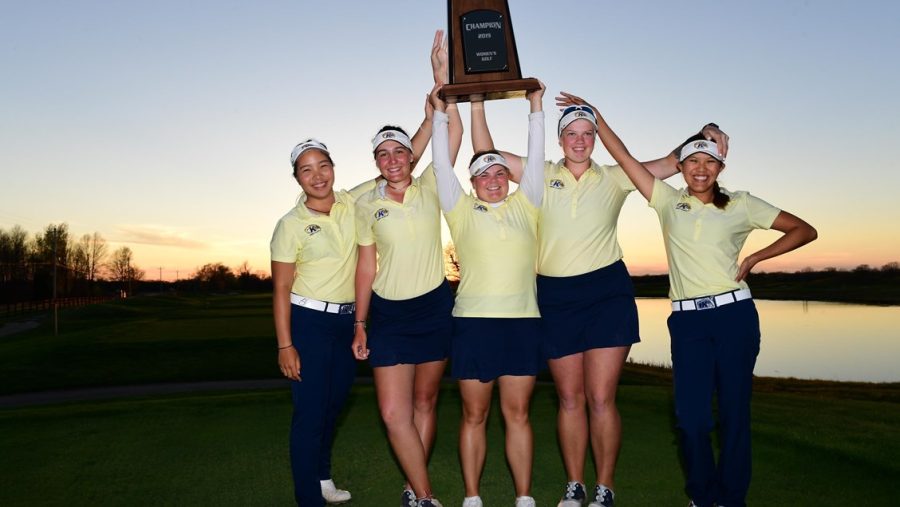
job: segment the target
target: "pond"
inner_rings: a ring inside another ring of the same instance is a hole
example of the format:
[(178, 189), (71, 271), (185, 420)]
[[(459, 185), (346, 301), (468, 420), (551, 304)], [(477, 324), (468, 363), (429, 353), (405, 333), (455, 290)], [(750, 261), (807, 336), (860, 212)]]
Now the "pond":
[[(755, 375), (764, 376), (850, 381), (900, 382), (900, 306), (875, 306), (820, 302), (756, 300), (761, 322), (762, 344), (755, 370)], [(636, 362), (671, 365), (669, 337), (665, 321), (671, 312), (670, 300), (662, 298), (639, 298), (637, 302), (640, 320), (642, 342), (632, 348), (629, 358)]]

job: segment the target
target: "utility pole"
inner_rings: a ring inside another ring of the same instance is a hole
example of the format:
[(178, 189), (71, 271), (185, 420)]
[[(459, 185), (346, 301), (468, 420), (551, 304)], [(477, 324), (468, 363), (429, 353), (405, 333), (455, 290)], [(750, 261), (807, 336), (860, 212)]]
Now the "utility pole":
[(159, 267), (159, 290), (161, 295), (163, 292), (163, 287), (161, 271), (162, 273), (162, 267)]
[(53, 285), (52, 292), (53, 320), (54, 318), (54, 336), (58, 336), (58, 313), (57, 290), (57, 249), (59, 232), (56, 228), (54, 235), (53, 264), (53, 272), (52, 281)]

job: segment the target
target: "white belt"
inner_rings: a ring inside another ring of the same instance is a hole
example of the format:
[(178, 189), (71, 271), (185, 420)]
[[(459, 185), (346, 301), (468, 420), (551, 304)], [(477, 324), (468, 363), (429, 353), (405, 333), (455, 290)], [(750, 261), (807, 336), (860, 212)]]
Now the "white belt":
[(721, 294), (677, 301), (672, 301), (672, 311), (682, 311), (705, 310), (716, 308), (721, 306), (748, 299), (752, 297), (749, 289), (740, 289)]
[(290, 298), (292, 304), (318, 311), (337, 314), (351, 314), (355, 312), (355, 303), (332, 303), (301, 296), (292, 292)]

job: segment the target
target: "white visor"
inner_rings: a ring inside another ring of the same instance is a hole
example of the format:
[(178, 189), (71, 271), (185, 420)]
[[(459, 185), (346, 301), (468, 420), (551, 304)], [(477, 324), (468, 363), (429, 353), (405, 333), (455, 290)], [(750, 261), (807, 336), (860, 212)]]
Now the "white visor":
[(705, 153), (723, 163), (724, 159), (719, 154), (717, 145), (715, 142), (703, 140), (690, 142), (681, 149), (679, 160), (681, 162), (683, 161), (691, 155), (700, 152)]
[(595, 130), (597, 129), (597, 122), (593, 110), (588, 106), (571, 106), (563, 109), (563, 115), (560, 119), (558, 125), (558, 137), (562, 135), (563, 130), (570, 124), (576, 120), (583, 119), (588, 121), (593, 125)]
[(487, 153), (478, 157), (469, 167), (470, 176), (478, 176), (490, 167), (494, 165), (501, 165), (509, 170), (509, 166), (505, 158), (501, 155), (494, 153)]
[(376, 151), (381, 144), (387, 141), (395, 141), (413, 152), (412, 145), (409, 137), (401, 131), (392, 129), (379, 132), (372, 140), (373, 152)]
[(306, 151), (310, 149), (317, 149), (322, 151), (327, 154), (330, 154), (326, 146), (317, 140), (310, 138), (296, 145), (292, 150), (290, 158), (291, 166), (294, 167), (297, 159)]

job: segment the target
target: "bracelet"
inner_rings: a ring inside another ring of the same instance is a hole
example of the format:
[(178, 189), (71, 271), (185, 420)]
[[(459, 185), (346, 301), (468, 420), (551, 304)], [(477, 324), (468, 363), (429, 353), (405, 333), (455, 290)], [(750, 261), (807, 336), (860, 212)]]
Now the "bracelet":
[(364, 320), (355, 320), (354, 322), (354, 326), (361, 324), (362, 324), (365, 329), (366, 321)]
[(278, 347), (278, 350), (283, 350), (288, 348), (292, 348), (293, 346), (293, 344), (292, 344), (281, 347), (282, 346)]

